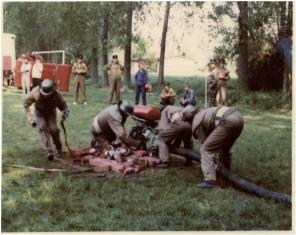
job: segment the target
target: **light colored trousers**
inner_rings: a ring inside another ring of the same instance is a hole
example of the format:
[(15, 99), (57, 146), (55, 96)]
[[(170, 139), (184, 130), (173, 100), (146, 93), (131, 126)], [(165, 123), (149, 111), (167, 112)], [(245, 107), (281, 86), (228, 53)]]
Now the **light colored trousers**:
[(216, 96), (216, 100), (217, 104), (219, 104), (224, 105), (226, 101), (226, 97), (227, 93), (226, 85), (220, 85)]
[(22, 91), (23, 95), (25, 95), (29, 93), (30, 91), (30, 74), (26, 72), (27, 73), (22, 74)]

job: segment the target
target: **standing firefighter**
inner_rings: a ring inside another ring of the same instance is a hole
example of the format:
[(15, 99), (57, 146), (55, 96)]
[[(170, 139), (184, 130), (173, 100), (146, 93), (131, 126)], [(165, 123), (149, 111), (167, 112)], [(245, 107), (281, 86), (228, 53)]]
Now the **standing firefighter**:
[(113, 96), (114, 91), (115, 93), (115, 99), (116, 103), (118, 103), (120, 99), (120, 91), (121, 85), (122, 73), (124, 69), (124, 67), (119, 63), (117, 55), (113, 55), (112, 58), (112, 62), (104, 67), (107, 72), (109, 76), (109, 90), (108, 103), (111, 104), (112, 104)]
[(86, 99), (85, 86), (85, 81), (86, 77), (85, 76), (87, 72), (87, 67), (85, 63), (83, 61), (83, 56), (82, 54), (78, 54), (77, 58), (77, 62), (74, 63), (72, 68), (72, 72), (75, 76), (76, 77), (75, 79), (74, 96), (74, 100), (73, 104), (76, 105), (77, 103), (78, 95), (80, 89), (82, 99), (81, 100), (84, 105), (87, 105)]
[(93, 147), (97, 146), (102, 148), (107, 149), (108, 145), (117, 138), (129, 147), (132, 146), (138, 147), (141, 143), (141, 141), (128, 138), (126, 132), (124, 128), (124, 124), (128, 116), (133, 114), (134, 106), (130, 101), (119, 101), (119, 103), (110, 106), (99, 112), (94, 119), (91, 131), (93, 136), (91, 143)]
[[(51, 144), (50, 137), (51, 136), (57, 151), (57, 158), (61, 157), (62, 149), (62, 144), (60, 140), (59, 130), (57, 126), (56, 117), (56, 107), (62, 112), (61, 120), (63, 121), (67, 118), (69, 113), (67, 105), (61, 94), (57, 91), (56, 86), (50, 79), (46, 79), (42, 81), (41, 85), (34, 88), (29, 95), (25, 98), (24, 102), (24, 106), (27, 117), (28, 122), (34, 127), (38, 126), (41, 136), (41, 138), (46, 150), (48, 160), (52, 161), (54, 156)], [(35, 108), (35, 112), (33, 118), (30, 111), (30, 107), (34, 102)]]
[(226, 82), (230, 79), (229, 74), (229, 70), (225, 68), (225, 61), (224, 59), (220, 59), (219, 61), (220, 67), (219, 66), (218, 81), (218, 90), (216, 98), (217, 104), (221, 104), (224, 105), (226, 101), (227, 91), (226, 86)]
[(192, 132), (194, 137), (198, 139), (201, 144), (200, 150), (201, 156), (201, 166), (204, 176), (205, 181), (202, 183), (197, 185), (198, 188), (211, 188), (216, 186), (216, 173), (217, 161), (220, 161), (229, 171), (231, 167), (231, 155), (229, 152), (236, 139), (240, 136), (244, 123), (242, 116), (234, 107), (218, 106), (220, 107), (212, 107), (199, 111), (194, 117), (192, 125)]
[(161, 113), (160, 126), (160, 133), (158, 136), (159, 153), (159, 157), (161, 161), (158, 167), (161, 168), (165, 168), (169, 167), (170, 158), (170, 154), (169, 150), (170, 146), (178, 147), (183, 142), (185, 148), (192, 148), (192, 143), (191, 136), (192, 138), (191, 126), (191, 122), (193, 117), (195, 113), (195, 106), (189, 105), (184, 108), (181, 107), (168, 105)]
[(216, 61), (212, 59), (211, 61), (210, 59), (210, 73), (208, 77), (208, 101), (209, 107), (212, 107), (216, 105), (216, 98), (218, 90), (218, 83), (217, 85), (219, 75), (219, 71), (216, 64)]

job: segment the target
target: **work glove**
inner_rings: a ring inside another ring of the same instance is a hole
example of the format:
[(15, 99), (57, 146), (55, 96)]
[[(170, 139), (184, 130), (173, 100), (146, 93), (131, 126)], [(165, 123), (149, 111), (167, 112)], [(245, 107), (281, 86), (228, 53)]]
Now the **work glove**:
[(37, 124), (36, 120), (33, 119), (31, 114), (29, 111), (27, 114), (27, 120), (34, 129), (37, 125)]
[(68, 109), (67, 111), (63, 111), (62, 113), (61, 120), (63, 123), (66, 119), (67, 117), (68, 119), (69, 113)]

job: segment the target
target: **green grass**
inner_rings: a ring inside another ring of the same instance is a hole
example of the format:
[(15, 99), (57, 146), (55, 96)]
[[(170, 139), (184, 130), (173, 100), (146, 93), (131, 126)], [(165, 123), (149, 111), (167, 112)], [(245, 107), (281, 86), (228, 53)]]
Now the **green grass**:
[[(16, 164), (50, 168), (63, 168), (57, 163), (51, 163), (45, 159), (38, 132), (27, 124), (22, 106), (22, 97), (20, 91), (10, 90), (3, 90), (2, 192), (2, 232), (83, 231), (125, 231), (138, 230), (145, 231), (160, 230), (164, 231), (179, 230), (209, 231), (216, 230), (291, 230), (292, 224), (291, 209), (282, 204), (259, 198), (237, 191), (230, 187), (216, 189), (208, 191), (200, 191), (194, 186), (203, 180), (201, 169), (199, 164), (186, 168), (183, 163), (175, 160), (172, 167), (168, 170), (149, 172), (143, 174), (121, 177), (110, 176), (103, 178), (56, 173), (41, 173), (23, 169), (12, 168), (11, 164)], [(257, 184), (275, 191), (291, 194), (291, 113), (275, 109), (266, 111), (258, 109), (253, 109), (245, 105), (237, 104), (245, 119), (245, 129), (233, 148), (233, 172)], [(93, 118), (97, 112), (106, 106), (107, 96), (107, 88), (98, 89), (88, 79), (87, 90), (88, 106), (72, 105), (72, 91), (64, 95), (69, 104), (70, 116), (66, 123), (70, 145), (74, 147), (84, 147), (90, 144), (90, 128)], [(203, 80), (199, 78), (168, 78), (174, 88), (181, 91), (181, 86), (185, 80), (192, 82), (199, 95), (199, 103), (203, 104)], [(159, 88), (155, 87), (154, 92), (148, 96), (149, 103), (157, 104)], [(126, 92), (122, 98), (134, 99), (134, 92)], [(132, 120), (127, 121), (127, 130), (132, 126)]]

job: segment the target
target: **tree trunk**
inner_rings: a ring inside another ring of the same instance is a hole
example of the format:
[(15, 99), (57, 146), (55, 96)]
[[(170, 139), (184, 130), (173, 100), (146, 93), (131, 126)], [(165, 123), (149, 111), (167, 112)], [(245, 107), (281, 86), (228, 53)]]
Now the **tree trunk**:
[(127, 5), (127, 13), (126, 32), (126, 37), (124, 49), (124, 66), (125, 82), (126, 86), (130, 88), (131, 86), (131, 52), (132, 34), (132, 25), (133, 7), (132, 2), (128, 2)]
[(287, 18), (286, 11), (286, 2), (281, 2), (277, 3), (279, 4), (279, 31), (278, 35), (279, 39), (280, 40), (285, 37), (286, 29), (286, 22)]
[(98, 84), (98, 55), (97, 48), (93, 47), (95, 48), (92, 48), (91, 61), (90, 70), (91, 68), (91, 78), (93, 82), (93, 83)]
[(287, 21), (286, 36), (290, 37), (291, 36), (292, 36), (293, 20), (293, 3), (294, 2), (290, 1), (288, 3), (288, 12)]
[[(106, 10), (104, 11), (103, 20), (103, 29), (101, 37), (101, 44), (102, 48), (101, 52), (102, 56), (102, 64), (104, 67), (107, 63), (108, 65), (108, 39), (109, 21), (109, 14), (108, 10)], [(102, 84), (104, 86), (108, 86), (109, 84), (109, 82), (107, 74), (105, 70), (104, 71), (102, 66), (103, 79)]]
[(167, 2), (166, 4), (166, 8), (164, 20), (162, 35), (161, 44), (160, 56), (159, 63), (159, 74), (158, 83), (164, 84), (164, 65), (165, 55), (166, 37), (168, 27), (168, 23), (170, 10), (170, 2)]
[(248, 76), (248, 32), (247, 28), (248, 12), (248, 2), (237, 2), (237, 3), (239, 10), (239, 15), (238, 19), (239, 27), (239, 47), (238, 68), (238, 82), (239, 80), (238, 98), (239, 98), (244, 94), (247, 88)]

